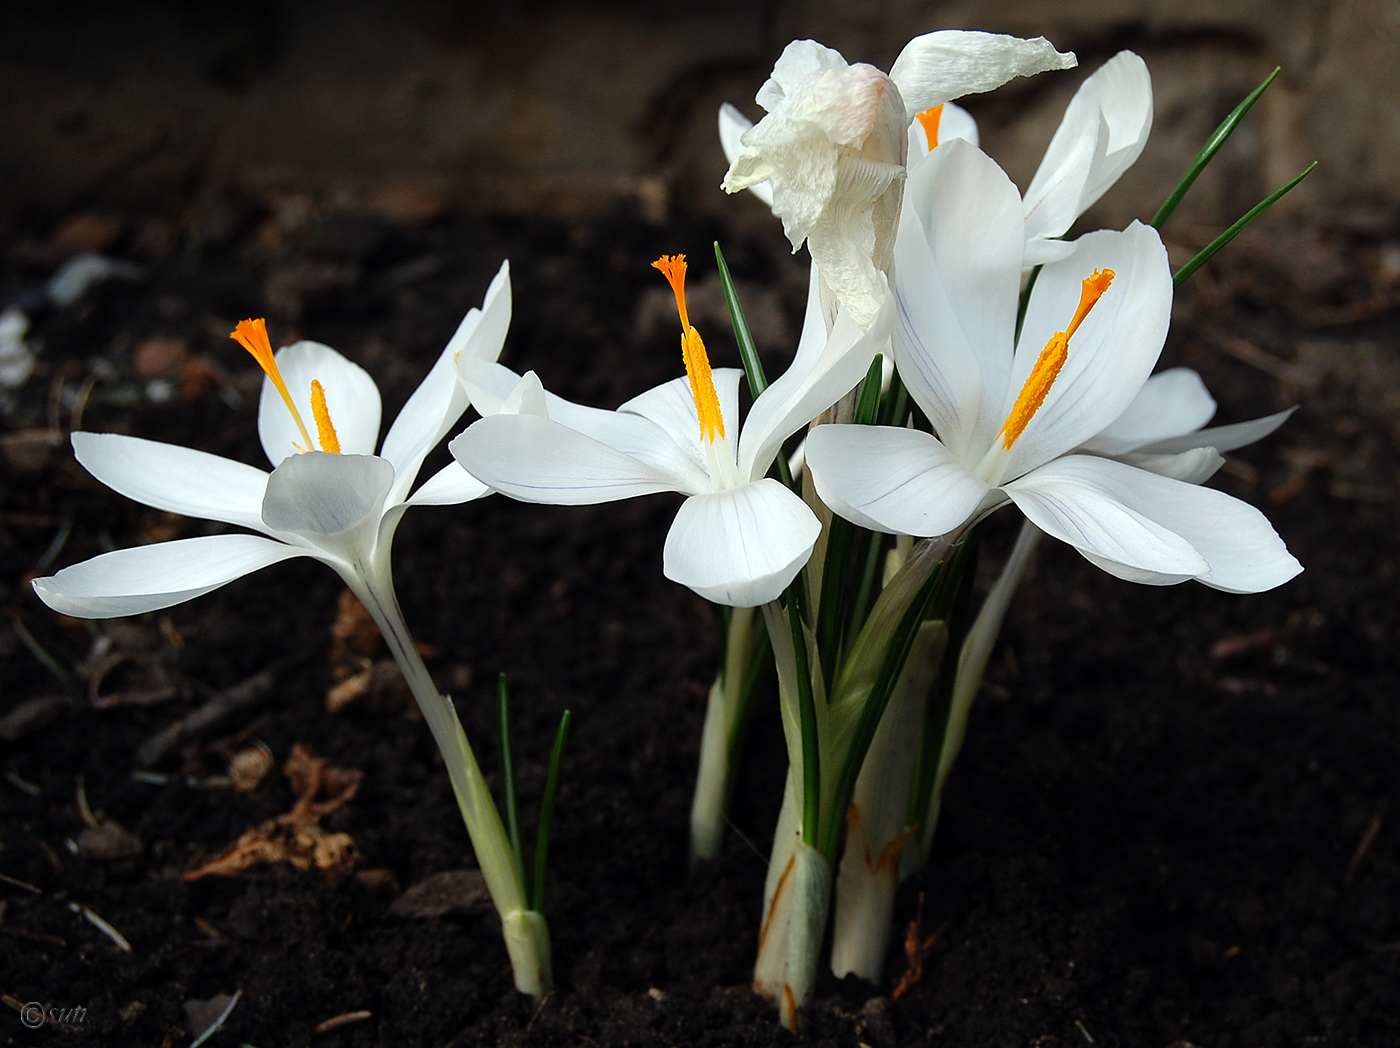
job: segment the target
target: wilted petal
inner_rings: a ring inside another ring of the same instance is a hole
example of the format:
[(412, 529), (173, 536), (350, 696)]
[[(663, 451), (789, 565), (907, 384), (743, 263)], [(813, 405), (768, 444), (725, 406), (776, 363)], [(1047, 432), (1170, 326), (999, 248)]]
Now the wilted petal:
[[(675, 473), (665, 472), (547, 417), (500, 414), (479, 420), (451, 442), (449, 450), (466, 471), (494, 489), (522, 501), (564, 505), (594, 504), (679, 488)], [(672, 454), (679, 459), (684, 455), (672, 445)]]
[(194, 517), (231, 523), (261, 531), (265, 530), (259, 511), (269, 474), (250, 465), (182, 447), (124, 435), (76, 432), (71, 435), (76, 458), (95, 478), (119, 493), (153, 508)]
[[(732, 165), (745, 150), (741, 139), (754, 125), (736, 108), (728, 103), (723, 103), (720, 108), (718, 119), (719, 136), (727, 161)], [(773, 205), (773, 194), (771, 185), (765, 180), (748, 186), (749, 190), (771, 209)]]
[(891, 68), (890, 76), (897, 86), (911, 115), (936, 105), (971, 94), (989, 91), (1016, 77), (1033, 75), (1045, 71), (1071, 68), (1077, 64), (1073, 53), (1060, 53), (1044, 38), (1025, 39), (1012, 36), (969, 31), (946, 30), (920, 35), (907, 44)]
[(246, 574), (293, 557), (312, 555), (312, 551), (258, 536), (238, 534), (199, 537), (137, 547), (111, 552), (59, 571), (55, 576), (33, 580), (34, 590), (47, 605), (59, 613), (85, 618), (105, 618), (133, 615), (169, 607), (211, 591)]
[(1169, 492), (1197, 492), (1208, 490), (1161, 477), (1112, 460), (1086, 456), (1065, 456), (1003, 487), (1033, 525), (1084, 552), (1136, 569), (1167, 575), (1203, 577), (1211, 570), (1209, 564), (1189, 539), (1183, 537), (1171, 521), (1143, 511), (1143, 505), (1152, 501), (1147, 493), (1166, 487)]
[(971, 448), (986, 449), (1003, 420), (995, 415), (1010, 381), (1023, 242), (1019, 192), (989, 157), (965, 142), (954, 141), (940, 147), (911, 173), (895, 251), (897, 312), (893, 340), (896, 365), (913, 398), (927, 414), (937, 434), (955, 455), (967, 462)]
[(924, 537), (950, 533), (973, 516), (993, 490), (963, 467), (937, 439), (922, 431), (890, 427), (851, 425), (824, 425), (815, 427), (807, 437), (807, 463), (821, 500), (840, 516), (871, 530)]
[(286, 459), (270, 476), (261, 514), (265, 525), (277, 532), (297, 535), (330, 554), (352, 562), (357, 555), (371, 553), (386, 499), (394, 481), (394, 469), (387, 460), (374, 456), (313, 452)]
[[(352, 455), (373, 455), (376, 449), (381, 409), (379, 392), (372, 378), (361, 368), (330, 347), (315, 342), (303, 341), (278, 350), (275, 359), (289, 391), (313, 440), (318, 436), (311, 406), (311, 381), (318, 380), (324, 389), (329, 416), (337, 434), (341, 452)], [(290, 455), (309, 450), (289, 410), (271, 381), (265, 376), (259, 404), (258, 425), (260, 440), (271, 463), (276, 466)]]
[(714, 602), (739, 607), (752, 607), (776, 599), (806, 562), (821, 531), (820, 523), (801, 499), (776, 480), (764, 479), (732, 489), (693, 496), (683, 503), (668, 534), (663, 553), (664, 575)]
[(1114, 455), (1140, 448), (1153, 442), (1196, 432), (1215, 414), (1216, 404), (1198, 373), (1188, 368), (1177, 367), (1152, 375), (1120, 417), (1083, 445), (1084, 449), (1103, 454)]

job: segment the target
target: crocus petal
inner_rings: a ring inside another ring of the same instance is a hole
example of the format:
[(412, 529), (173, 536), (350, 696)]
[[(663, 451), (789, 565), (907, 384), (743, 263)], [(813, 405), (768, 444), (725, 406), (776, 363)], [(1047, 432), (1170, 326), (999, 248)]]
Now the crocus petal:
[(1173, 454), (1150, 454), (1135, 451), (1113, 456), (1116, 460), (1134, 467), (1190, 484), (1201, 484), (1211, 478), (1225, 462), (1224, 458), (1215, 448), (1201, 447)]
[(922, 431), (891, 427), (852, 425), (823, 425), (814, 427), (807, 437), (807, 463), (821, 500), (840, 516), (875, 531), (924, 537), (949, 533), (971, 518), (993, 490), (970, 472), (934, 437)]
[(329, 555), (350, 563), (372, 553), (386, 498), (395, 480), (393, 467), (387, 460), (376, 456), (313, 452), (288, 458), (270, 476), (262, 509), (263, 522), (274, 531), (298, 536)]
[(1140, 447), (1135, 450), (1145, 454), (1172, 454), (1195, 447), (1209, 447), (1223, 453), (1243, 447), (1273, 433), (1297, 410), (1296, 406), (1269, 416), (1243, 422), (1208, 428), (1161, 440)]
[[(718, 121), (719, 136), (727, 161), (732, 165), (745, 150), (740, 138), (754, 126), (738, 109), (726, 102), (720, 106)], [(773, 197), (772, 186), (766, 180), (749, 185), (748, 190), (771, 209), (773, 205)]]
[(1103, 454), (1114, 455), (1139, 448), (1160, 440), (1195, 433), (1215, 414), (1216, 403), (1197, 372), (1187, 368), (1172, 368), (1151, 376), (1122, 415), (1084, 445), (1084, 449)]
[[(651, 389), (622, 404), (617, 413), (638, 415), (652, 422), (695, 462), (698, 469), (705, 470), (706, 452), (701, 443), (701, 429), (694, 398), (687, 378), (682, 376)], [(726, 434), (731, 440), (740, 427), (738, 404), (738, 390), (744, 372), (731, 368), (714, 368), (712, 375)]]
[[(275, 359), (293, 400), (313, 439), (317, 439), (316, 425), (311, 408), (311, 381), (318, 380), (324, 389), (328, 413), (337, 435), (341, 452), (356, 455), (373, 455), (376, 448), (381, 410), (380, 396), (376, 385), (368, 373), (333, 349), (320, 343), (304, 341), (278, 350)], [(288, 456), (308, 450), (292, 416), (270, 379), (264, 378), (258, 413), (259, 436), (270, 463), (280, 465)]]
[(895, 244), (897, 313), (893, 341), (896, 365), (914, 400), (925, 411), (942, 441), (960, 460), (969, 461), (971, 448), (988, 448), (1003, 419), (994, 415), (1009, 382), (1023, 243), (1019, 192), (998, 166), (977, 148), (958, 140), (942, 145), (910, 174), (900, 232)]
[(860, 382), (876, 353), (888, 353), (889, 328), (892, 321), (893, 296), (886, 291), (878, 314), (868, 330), (863, 330), (844, 309), (838, 313), (835, 326), (818, 353), (801, 352), (786, 372), (754, 400), (740, 438), (738, 458), (740, 476), (755, 480), (767, 471), (784, 440), (836, 402)]
[(1095, 269), (1111, 268), (1117, 276), (1069, 342), (1067, 359), (1040, 407), (1010, 451), (1005, 475), (1012, 478), (1067, 452), (1097, 435), (1126, 411), (1153, 370), (1166, 337), (1172, 300), (1171, 271), (1158, 233), (1136, 221), (1123, 231), (1099, 231), (1080, 238), (1071, 257), (1044, 267), (1033, 290), (1017, 348), (1010, 384), (996, 422), (1005, 419), (1048, 339), (1068, 325), (1080, 301), (1082, 281)]
[(1207, 566), (1202, 570), (1189, 571), (1185, 566), (1151, 562), (1144, 558), (1114, 555), (1100, 546), (1085, 550), (1120, 564), (1168, 575), (1189, 575), (1214, 588), (1235, 593), (1259, 592), (1277, 587), (1303, 570), (1259, 510), (1222, 492), (1154, 475), (1115, 461), (1085, 456), (1069, 456), (1038, 472), (1053, 473), (1060, 484), (1093, 491), (1101, 498), (1117, 502), (1124, 510), (1188, 541)]
[(683, 503), (667, 536), (663, 554), (663, 574), (712, 601), (736, 607), (752, 607), (778, 598), (808, 559), (822, 528), (813, 513), (799, 497), (774, 479), (763, 479), (728, 490), (692, 496)]
[(454, 461), (437, 472), (415, 491), (407, 501), (407, 505), (456, 505), (477, 499), (489, 493), (491, 489), (469, 473)]
[(1089, 456), (1066, 456), (1004, 486), (1004, 490), (1031, 522), (1046, 532), (1084, 552), (1130, 567), (1161, 574), (1200, 577), (1208, 573), (1211, 567), (1194, 545), (1167, 523), (1138, 508), (1144, 497), (1137, 494), (1167, 484), (1172, 491), (1196, 492), (1204, 489), (1163, 478), (1115, 461)]
[[(539, 416), (498, 414), (479, 420), (451, 442), (448, 449), (466, 471), (494, 489), (522, 501), (564, 505), (595, 504), (679, 488), (676, 477), (553, 420)], [(671, 444), (677, 459), (683, 454)]]
[(252, 466), (183, 447), (123, 435), (74, 432), (72, 442), (77, 459), (95, 478), (119, 493), (154, 508), (193, 517), (221, 521), (265, 532), (259, 511), (269, 474)]
[(310, 550), (258, 536), (239, 534), (206, 536), (130, 548), (111, 552), (59, 571), (54, 576), (33, 580), (34, 590), (47, 605), (59, 613), (85, 618), (106, 618), (139, 614), (172, 606), (211, 591), (246, 574), (293, 557), (312, 555)]
[(910, 114), (971, 94), (989, 91), (1016, 77), (1033, 75), (1045, 71), (1071, 68), (1077, 64), (1074, 54), (1058, 52), (1045, 38), (1023, 39), (1012, 36), (969, 31), (945, 30), (921, 35), (907, 44), (891, 68), (890, 76), (897, 86)]
[(501, 350), (510, 319), (511, 305), (508, 263), (503, 263), (486, 294), (483, 308), (470, 310), (424, 380), (414, 392), (396, 418), (384, 440), (381, 455), (395, 467), (395, 483), (389, 497), (390, 503), (403, 500), (428, 454), (457, 422), (468, 406), (468, 393), (458, 380), (458, 369), (479, 362), (494, 363)]
[[(1122, 51), (1088, 78), (1073, 98), (1025, 195), (1026, 232), (1029, 241), (1049, 241), (1066, 233), (1076, 219), (1098, 200), (1140, 155), (1152, 127), (1153, 105), (1150, 76), (1142, 59), (1132, 52)], [(1050, 261), (1029, 244), (1027, 265)], [(1043, 244), (1054, 252), (1059, 245)]]

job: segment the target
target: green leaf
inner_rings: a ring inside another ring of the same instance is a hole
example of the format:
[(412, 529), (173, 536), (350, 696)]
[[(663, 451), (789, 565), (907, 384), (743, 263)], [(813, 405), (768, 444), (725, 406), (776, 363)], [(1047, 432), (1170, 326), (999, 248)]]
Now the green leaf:
[(534, 858), (534, 884), (530, 906), (534, 911), (543, 913), (543, 905), (549, 834), (558, 784), (560, 765), (571, 719), (571, 711), (565, 709), (558, 729), (551, 756), (541, 807)]
[(500, 673), (498, 680), (498, 760), (505, 819), (515, 861), (517, 874), (523, 878), (524, 864), (523, 846), (519, 821), (514, 762), (514, 752), (506, 673)]
[(1279, 74), (1281, 66), (1276, 68), (1230, 113), (1209, 138), (1181, 180), (1159, 209), (1150, 224), (1159, 231), (1198, 177), (1235, 130), (1248, 112)]
[[(751, 396), (756, 399), (768, 386), (765, 372), (720, 246), (717, 240), (714, 247), (717, 266), (727, 307)], [(791, 489), (795, 487), (787, 457), (780, 449), (775, 461), (780, 480)]]
[(1297, 176), (1263, 200), (1232, 225), (1173, 275), (1173, 287), (1179, 286), (1215, 254), (1233, 239), (1265, 211), (1300, 183), (1318, 165), (1316, 160)]

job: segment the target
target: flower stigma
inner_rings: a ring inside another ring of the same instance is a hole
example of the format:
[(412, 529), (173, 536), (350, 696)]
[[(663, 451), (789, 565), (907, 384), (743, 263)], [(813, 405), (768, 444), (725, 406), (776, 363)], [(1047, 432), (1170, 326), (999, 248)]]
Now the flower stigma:
[(1096, 271), (1082, 282), (1081, 297), (1077, 310), (1067, 328), (1054, 334), (1041, 352), (998, 436), (1006, 450), (1010, 449), (1023, 432), (1040, 407), (1067, 359), (1069, 341), (1097, 302), (1108, 289), (1115, 276), (1114, 270), (1105, 269)]
[[(267, 333), (265, 319), (261, 318), (241, 320), (229, 337), (237, 342), (252, 355), (279, 393), (301, 433), (305, 446), (294, 444), (299, 452), (315, 450), (318, 445), (313, 440), (277, 366)], [(312, 411), (317, 428), (321, 449), (327, 452), (340, 453), (340, 445), (327, 408), (324, 390), (319, 381), (313, 380), (311, 386)]]
[(717, 438), (724, 438), (725, 432), (721, 410), (704, 344), (697, 330), (690, 324), (685, 297), (684, 284), (686, 269), (685, 254), (671, 256), (663, 255), (651, 264), (668, 279), (675, 296), (682, 329), (682, 354), (698, 416), (702, 439), (713, 445)]
[(916, 114), (916, 118), (924, 129), (928, 143), (929, 153), (939, 144), (939, 128), (944, 107), (942, 103)]

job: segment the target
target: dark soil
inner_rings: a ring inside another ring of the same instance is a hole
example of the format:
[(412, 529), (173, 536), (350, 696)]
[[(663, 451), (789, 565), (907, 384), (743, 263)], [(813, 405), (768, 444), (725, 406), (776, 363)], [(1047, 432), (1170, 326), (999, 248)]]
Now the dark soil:
[[(678, 372), (671, 318), (649, 327), (659, 253), (688, 251), (701, 281), (716, 229), (680, 218), (663, 230), (626, 214), (574, 228), (458, 218), (409, 229), (362, 215), (325, 212), (297, 228), (255, 203), (219, 200), (174, 219), (128, 215), (108, 251), (147, 267), (139, 283), (107, 282), (67, 311), (35, 309), (36, 376), (4, 401), (2, 716), (53, 695), (49, 719), (7, 728), (0, 791), (0, 983), (6, 1004), (86, 1009), (80, 1020), (27, 1031), (11, 1008), (0, 1009), (0, 1040), (19, 1045), (186, 1045), (206, 1026), (185, 1004), (243, 992), (214, 1046), (938, 1044), (966, 1048), (1377, 1046), (1400, 1044), (1400, 812), (1396, 513), (1400, 342), (1378, 246), (1359, 233), (1262, 233), (1237, 243), (1182, 294), (1165, 360), (1201, 369), (1229, 422), (1303, 404), (1280, 434), (1235, 456), (1217, 484), (1263, 507), (1308, 571), (1275, 593), (1239, 598), (1192, 585), (1160, 590), (1120, 583), (1049, 543), (1013, 608), (948, 794), (931, 866), (901, 891), (896, 920), (907, 925), (924, 895), (924, 930), (944, 926), (917, 985), (897, 1002), (889, 994), (907, 965), (897, 938), (880, 987), (824, 975), (803, 1033), (794, 1039), (748, 988), (765, 860), (781, 786), (784, 754), (771, 692), (754, 720), (732, 833), (720, 861), (688, 870), (685, 826), (705, 692), (718, 664), (714, 613), (661, 575), (661, 544), (677, 500), (665, 496), (585, 509), (538, 508), (494, 498), (454, 509), (413, 511), (399, 533), (397, 567), (404, 610), (489, 769), (496, 673), (513, 684), (526, 825), (533, 825), (552, 733), (565, 707), (575, 716), (558, 805), (548, 902), (560, 990), (536, 1012), (513, 989), (495, 916), (479, 911), (413, 919), (388, 912), (396, 892), (472, 859), (429, 733), (392, 694), (326, 711), (339, 580), (318, 563), (293, 561), (166, 612), (109, 624), (60, 619), (37, 602), (26, 579), (119, 546), (216, 530), (143, 508), (96, 485), (49, 434), (74, 427), (127, 432), (256, 462), (256, 369), (225, 335), (239, 318), (266, 314), (279, 342), (300, 334), (337, 346), (379, 379), (390, 420), (504, 256), (512, 260), (516, 309), (505, 360), (567, 396), (608, 407)], [(329, 877), (284, 865), (188, 883), (181, 874), (220, 853), (243, 831), (290, 809), (294, 795), (279, 769), (296, 743), (365, 776), (358, 795), (325, 824), (355, 839), (361, 873)], [(783, 331), (796, 329), (804, 276), (776, 236), (725, 245), (780, 369)], [(276, 684), (262, 700), (135, 776), (139, 746), (209, 698), (270, 667)], [(0, 298), (32, 305), (60, 258), (48, 215), (3, 231)], [(159, 402), (134, 371), (150, 336), (178, 337), (225, 376), (202, 387), (188, 365)], [(139, 855), (101, 857), (85, 842), (78, 796), (140, 840)], [(229, 756), (259, 741), (272, 751), (275, 769), (250, 793), (226, 786)], [(717, 314), (698, 319), (719, 363), (735, 362)], [(69, 903), (90, 907), (131, 943), (127, 954)], [(361, 1010), (370, 1015), (318, 1034), (324, 1021)], [(126, 656), (103, 675), (93, 673), (103, 651)]]

